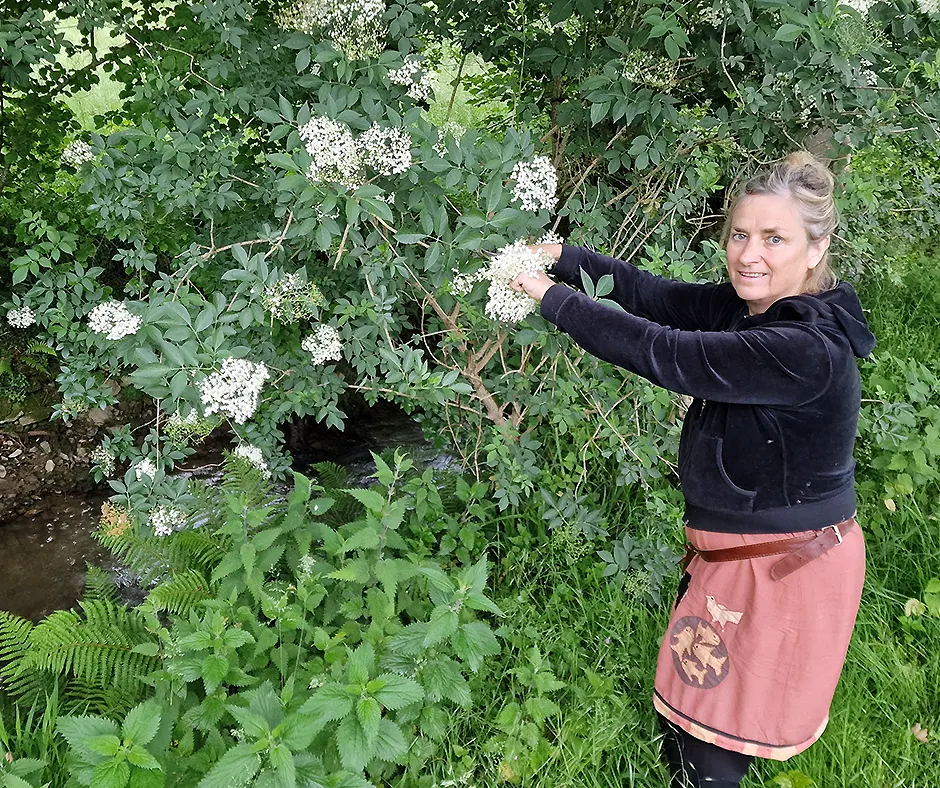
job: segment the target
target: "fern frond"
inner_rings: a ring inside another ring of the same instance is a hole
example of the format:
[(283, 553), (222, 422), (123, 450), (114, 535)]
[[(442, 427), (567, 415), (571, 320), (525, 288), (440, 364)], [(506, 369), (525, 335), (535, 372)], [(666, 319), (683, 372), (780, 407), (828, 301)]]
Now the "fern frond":
[(105, 600), (116, 604), (119, 602), (117, 588), (114, 582), (108, 573), (98, 567), (88, 564), (85, 581), (84, 598), (87, 600)]
[(30, 621), (5, 611), (0, 611), (0, 688), (17, 697), (34, 697), (45, 688), (45, 676), (35, 673), (18, 675), (21, 662), (30, 651), (30, 637), (35, 625)]
[(30, 343), (27, 347), (25, 352), (31, 354), (41, 354), (51, 356), (53, 357), (57, 355), (55, 348), (44, 342), (36, 340)]
[(343, 488), (348, 486), (349, 474), (347, 468), (332, 462), (325, 461), (313, 464), (310, 468), (311, 477), (317, 481), (315, 482), (327, 489), (336, 488)]
[(183, 615), (187, 615), (203, 601), (212, 597), (209, 584), (205, 576), (194, 570), (190, 570), (184, 574), (176, 575), (170, 579), (160, 584), (149, 593), (147, 603), (156, 611), (163, 611)]
[(141, 614), (106, 600), (87, 600), (79, 603), (81, 611), (56, 611), (34, 627), (29, 636), (29, 650), (18, 662), (17, 677), (33, 672), (41, 672), (77, 680), (66, 687), (70, 699), (90, 701), (90, 696), (75, 697), (73, 688), (84, 686), (103, 692), (107, 690), (131, 699), (139, 697), (144, 686), (141, 680), (158, 666), (158, 659), (134, 652), (134, 646), (154, 641), (146, 631)]

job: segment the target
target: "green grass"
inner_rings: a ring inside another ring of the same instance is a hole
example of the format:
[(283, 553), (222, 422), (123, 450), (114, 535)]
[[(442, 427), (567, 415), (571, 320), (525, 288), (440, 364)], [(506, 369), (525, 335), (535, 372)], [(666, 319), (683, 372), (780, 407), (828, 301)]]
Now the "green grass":
[[(100, 82), (90, 89), (78, 92), (64, 99), (64, 103), (70, 108), (83, 129), (90, 131), (100, 131), (94, 118), (119, 108), (123, 103), (119, 95), (123, 85), (111, 78), (100, 66), (95, 72)], [(108, 29), (98, 29), (96, 33), (96, 45), (102, 55), (114, 47), (123, 45), (127, 41), (121, 36), (113, 36)], [(91, 63), (91, 53), (87, 51), (80, 51), (69, 57), (62, 58), (63, 64), (70, 69), (79, 69)], [(74, 23), (63, 25), (62, 30), (68, 40), (82, 47), (81, 36)]]

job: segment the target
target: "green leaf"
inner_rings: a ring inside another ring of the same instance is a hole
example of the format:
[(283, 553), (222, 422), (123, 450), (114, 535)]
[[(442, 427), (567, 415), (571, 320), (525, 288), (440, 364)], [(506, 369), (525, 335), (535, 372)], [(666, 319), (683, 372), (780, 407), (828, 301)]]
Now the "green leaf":
[(489, 627), (484, 622), (471, 622), (461, 626), (452, 640), (452, 644), (457, 655), (468, 663), (471, 669), (475, 672), (481, 667), (484, 657), (491, 656), (499, 653), (500, 647), (498, 640)]
[(280, 124), (282, 121), (280, 114), (272, 110), (266, 109), (262, 109), (255, 112), (258, 118), (264, 122), (270, 124)]
[(358, 772), (364, 769), (373, 756), (373, 745), (369, 743), (356, 716), (349, 716), (343, 720), (336, 733), (336, 740), (343, 766), (349, 770)]
[(295, 58), (295, 68), (298, 73), (302, 73), (310, 65), (311, 57), (309, 48), (299, 50)]
[(438, 605), (432, 611), (428, 625), (428, 631), (424, 640), (424, 646), (428, 647), (448, 638), (456, 632), (459, 622), (457, 612), (445, 605)]
[(94, 753), (106, 756), (113, 756), (117, 754), (121, 747), (121, 741), (119, 737), (114, 735), (103, 735), (89, 738), (84, 742), (85, 748)]
[(374, 757), (384, 761), (397, 761), (408, 749), (408, 745), (399, 726), (387, 718), (382, 718), (374, 745)]
[(261, 767), (261, 761), (260, 756), (252, 751), (251, 745), (245, 744), (240, 744), (225, 752), (222, 756), (198, 784), (197, 788), (244, 788), (250, 784)]
[(794, 41), (801, 36), (805, 29), (801, 26), (787, 23), (782, 25), (777, 31), (774, 37), (775, 40), (785, 42), (790, 42)]
[(379, 533), (373, 528), (367, 527), (363, 527), (346, 540), (344, 542), (341, 549), (341, 553), (347, 553), (359, 549), (374, 549), (380, 544), (381, 538)]
[(127, 754), (128, 763), (139, 768), (157, 771), (162, 771), (162, 768), (156, 758), (142, 746), (138, 745), (134, 745)]
[(130, 778), (130, 767), (126, 761), (109, 760), (99, 764), (95, 768), (92, 774), (91, 781), (91, 785), (97, 788), (125, 788)]
[(139, 745), (146, 745), (156, 736), (161, 720), (161, 709), (155, 700), (148, 700), (133, 708), (127, 715), (123, 723), (122, 732), (125, 739)]
[(387, 504), (386, 498), (375, 491), (357, 488), (343, 490), (352, 496), (366, 507), (370, 511), (380, 514)]
[(203, 660), (201, 671), (207, 694), (211, 694), (227, 676), (230, 666), (228, 659), (224, 655), (218, 654), (210, 654)]
[(377, 735), (381, 718), (381, 707), (376, 699), (370, 697), (366, 697), (359, 700), (356, 707), (356, 715), (362, 729), (364, 737), (371, 747)]
[(299, 713), (313, 717), (319, 721), (326, 722), (345, 718), (353, 709), (353, 699), (345, 685), (334, 683), (329, 683), (318, 689), (316, 693), (301, 706)]
[(374, 696), (383, 707), (390, 710), (397, 710), (422, 700), (424, 696), (424, 689), (416, 681), (394, 674), (385, 673), (376, 678), (376, 682), (383, 682), (383, 686), (374, 692)]
[(595, 292), (595, 297), (598, 298), (605, 296), (612, 292), (614, 288), (614, 277), (610, 274), (604, 274), (598, 281)]
[(360, 644), (358, 648), (351, 654), (348, 666), (348, 673), (351, 683), (358, 684), (365, 684), (369, 679), (375, 668), (375, 653), (371, 643), (366, 641)]
[(467, 568), (462, 571), (459, 576), (461, 585), (467, 588), (471, 594), (482, 594), (485, 590), (488, 568), (486, 554), (478, 562)]
[(100, 717), (88, 716), (67, 716), (58, 717), (56, 724), (57, 730), (67, 741), (71, 747), (80, 751), (85, 749), (84, 741), (94, 737), (108, 735), (118, 736), (119, 729), (116, 723)]

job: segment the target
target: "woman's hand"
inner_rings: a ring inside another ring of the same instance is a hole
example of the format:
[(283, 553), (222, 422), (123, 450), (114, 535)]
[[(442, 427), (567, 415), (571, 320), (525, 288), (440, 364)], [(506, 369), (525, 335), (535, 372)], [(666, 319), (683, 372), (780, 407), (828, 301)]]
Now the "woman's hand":
[[(519, 274), (510, 284), (513, 290), (526, 293), (540, 303), (545, 293), (555, 282), (545, 274), (537, 273), (533, 275)], [(560, 258), (563, 248), (561, 244), (536, 244), (527, 246), (529, 250), (542, 252), (556, 261)]]
[(555, 282), (545, 274), (541, 273), (536, 273), (531, 275), (523, 273), (514, 278), (510, 283), (510, 287), (517, 292), (524, 292), (540, 303), (545, 293)]

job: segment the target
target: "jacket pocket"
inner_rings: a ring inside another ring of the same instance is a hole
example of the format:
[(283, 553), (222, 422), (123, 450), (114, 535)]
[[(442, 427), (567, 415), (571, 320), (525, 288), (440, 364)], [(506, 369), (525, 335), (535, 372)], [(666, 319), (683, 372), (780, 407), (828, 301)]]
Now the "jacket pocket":
[(738, 512), (752, 512), (756, 491), (746, 490), (733, 483), (724, 468), (722, 457), (723, 438), (711, 436), (698, 436), (693, 445), (688, 448), (680, 473), (682, 490), (688, 502), (699, 507), (715, 511)]

